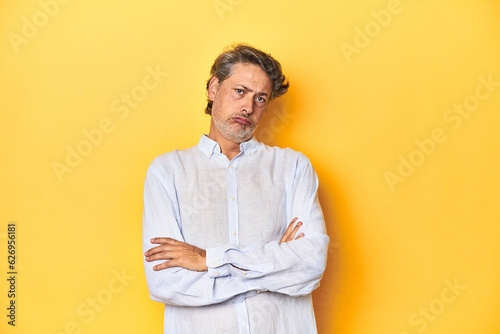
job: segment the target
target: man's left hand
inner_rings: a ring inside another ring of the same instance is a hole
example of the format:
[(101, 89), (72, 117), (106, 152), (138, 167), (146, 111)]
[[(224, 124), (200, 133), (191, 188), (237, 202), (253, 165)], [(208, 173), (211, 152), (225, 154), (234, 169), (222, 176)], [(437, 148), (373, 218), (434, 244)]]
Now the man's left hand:
[(150, 240), (152, 244), (161, 244), (145, 252), (146, 260), (149, 262), (157, 260), (168, 260), (152, 268), (156, 271), (173, 267), (180, 267), (194, 271), (207, 271), (208, 269), (206, 262), (206, 251), (195, 246), (170, 238), (154, 238)]

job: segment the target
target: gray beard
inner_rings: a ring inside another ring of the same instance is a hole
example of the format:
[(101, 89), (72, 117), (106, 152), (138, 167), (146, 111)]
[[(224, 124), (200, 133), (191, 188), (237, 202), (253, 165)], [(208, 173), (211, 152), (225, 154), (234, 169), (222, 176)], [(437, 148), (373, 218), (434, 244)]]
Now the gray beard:
[(247, 126), (240, 130), (236, 132), (232, 127), (232, 122), (230, 119), (223, 121), (219, 120), (215, 113), (212, 114), (214, 123), (219, 132), (221, 133), (224, 138), (232, 142), (240, 144), (251, 139), (254, 131), (254, 128), (250, 126)]

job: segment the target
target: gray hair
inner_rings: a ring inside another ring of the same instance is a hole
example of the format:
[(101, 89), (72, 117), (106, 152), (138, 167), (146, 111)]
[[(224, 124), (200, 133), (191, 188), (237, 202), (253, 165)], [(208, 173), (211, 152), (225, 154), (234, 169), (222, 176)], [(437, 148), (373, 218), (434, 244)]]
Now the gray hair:
[[(218, 80), (220, 84), (232, 74), (233, 66), (238, 63), (244, 63), (257, 65), (265, 72), (272, 82), (272, 91), (270, 96), (270, 100), (281, 96), (285, 94), (289, 88), (289, 84), (282, 72), (281, 64), (269, 54), (246, 44), (237, 44), (237, 45), (219, 55), (212, 66), (210, 74), (211, 75), (206, 87), (208, 92), (210, 80), (215, 76)], [(204, 113), (211, 115), (213, 102), (209, 99)]]

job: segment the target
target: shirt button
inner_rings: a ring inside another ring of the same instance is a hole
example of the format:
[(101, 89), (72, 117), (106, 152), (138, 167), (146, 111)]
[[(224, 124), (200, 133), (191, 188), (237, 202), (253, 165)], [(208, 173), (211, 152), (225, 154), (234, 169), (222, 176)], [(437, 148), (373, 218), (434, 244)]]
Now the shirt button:
[(247, 273), (243, 271), (242, 275), (243, 273), (244, 277), (246, 274)]
[(214, 276), (219, 276), (220, 275), (218, 271), (217, 270), (214, 274), (216, 275)]
[(236, 235), (236, 231), (232, 231), (232, 235)]
[(234, 201), (236, 199), (234, 198), (236, 197), (232, 196), (230, 197), (231, 201)]
[(234, 166), (232, 165), (229, 166), (230, 169), (234, 169)]
[(217, 266), (217, 262), (214, 262), (212, 266), (215, 267)]

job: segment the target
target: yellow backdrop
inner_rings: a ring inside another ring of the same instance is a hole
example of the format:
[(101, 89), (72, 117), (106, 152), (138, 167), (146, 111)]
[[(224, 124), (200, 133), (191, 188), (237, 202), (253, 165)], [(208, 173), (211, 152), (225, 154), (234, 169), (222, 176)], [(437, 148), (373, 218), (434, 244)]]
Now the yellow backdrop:
[[(498, 311), (500, 307), (499, 149), (500, 67), (500, 4), (494, 0), (433, 1), (429, 0), (297, 1), (231, 0), (180, 1), (12, 0), (0, 3), (0, 92), (1, 120), (0, 233), (2, 333), (30, 334), (117, 333), (162, 333), (163, 305), (149, 300), (143, 272), (140, 241), (143, 179), (152, 158), (169, 150), (194, 146), (202, 133), (208, 133), (209, 116), (204, 115), (206, 82), (212, 61), (226, 45), (243, 41), (264, 49), (280, 60), (292, 85), (288, 94), (271, 105), (259, 130), (259, 138), (270, 144), (293, 148), (307, 154), (318, 172), (321, 184), (320, 193), (331, 240), (328, 266), (320, 288), (313, 293), (319, 333), (366, 334), (464, 333), (500, 334)], [(17, 257), (9, 264), (8, 242), (14, 240), (10, 251)], [(15, 326), (9, 325), (11, 311), (15, 307)]]

